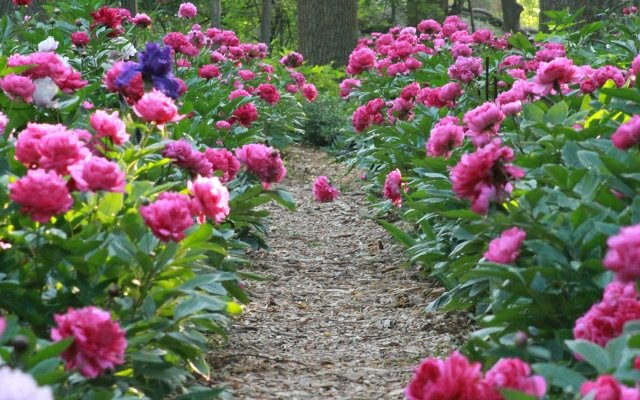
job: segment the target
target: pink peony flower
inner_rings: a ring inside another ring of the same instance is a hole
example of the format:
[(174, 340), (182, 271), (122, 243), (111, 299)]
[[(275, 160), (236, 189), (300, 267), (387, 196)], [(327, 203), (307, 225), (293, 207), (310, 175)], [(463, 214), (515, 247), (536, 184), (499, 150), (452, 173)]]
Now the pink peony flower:
[(73, 200), (69, 193), (65, 181), (53, 171), (47, 172), (41, 169), (37, 169), (28, 171), (27, 175), (13, 183), (9, 184), (10, 196), (11, 200), (17, 203), (21, 206), (21, 212), (30, 214), (31, 218), (35, 221), (43, 223), (48, 223), (52, 216), (65, 213), (72, 207)]
[(330, 202), (336, 199), (340, 194), (340, 193), (337, 189), (333, 187), (326, 176), (318, 176), (314, 182), (312, 190), (314, 197), (317, 202)]
[(0, 112), (0, 134), (1, 136), (4, 132), (9, 122), (9, 120), (7, 116), (4, 113)]
[(542, 49), (537, 52), (535, 57), (537, 61), (549, 62), (554, 60), (554, 59), (566, 57), (566, 51), (564, 45), (560, 43), (549, 42), (544, 44)]
[(81, 79), (80, 73), (74, 70), (58, 55), (53, 52), (38, 52), (26, 55), (15, 54), (9, 57), (7, 64), (8, 67), (13, 67), (30, 66), (30, 68), (20, 73), (20, 75), (28, 77), (35, 81), (45, 78), (49, 78), (61, 90), (65, 93), (72, 93), (85, 86), (88, 82)]
[(129, 104), (135, 104), (144, 94), (144, 83), (142, 73), (137, 73), (130, 81), (128, 85), (123, 86), (119, 86), (116, 84), (116, 80), (120, 75), (126, 66), (126, 62), (118, 61), (107, 71), (103, 80), (104, 85), (110, 92), (122, 94)]
[(208, 64), (203, 66), (198, 70), (198, 76), (205, 79), (209, 79), (220, 76), (220, 71), (218, 67), (216, 65), (212, 64)]
[(458, 164), (452, 168), (450, 175), (454, 192), (461, 198), (469, 199), (472, 203), (471, 209), (475, 212), (481, 214), (487, 213), (491, 201), (503, 202), (513, 189), (510, 180), (521, 179), (525, 172), (508, 162), (514, 159), (513, 149), (501, 145), (500, 139), (495, 139), (484, 147), (480, 148), (474, 153), (464, 154)]
[(15, 144), (15, 158), (29, 168), (38, 167), (41, 155), (38, 149), (38, 145), (41, 139), (50, 133), (59, 132), (66, 133), (67, 131), (66, 127), (60, 124), (56, 125), (44, 124), (28, 123), (27, 128), (20, 133)]
[(296, 68), (302, 65), (304, 61), (304, 60), (303, 56), (299, 53), (295, 52), (291, 52), (280, 59), (280, 64), (284, 65), (284, 66), (292, 68)]
[(118, 323), (113, 320), (109, 312), (93, 306), (77, 309), (69, 308), (66, 314), (54, 314), (56, 327), (51, 330), (51, 337), (53, 341), (59, 341), (69, 337), (73, 338), (72, 344), (61, 355), (65, 363), (65, 369), (70, 370), (78, 369), (85, 377), (94, 378), (102, 374), (109, 369), (114, 369), (117, 365), (124, 364), (124, 355), (127, 344), (125, 333), (120, 327)]
[(231, 152), (226, 149), (222, 148), (217, 149), (213, 148), (206, 149), (204, 154), (206, 158), (212, 166), (212, 171), (221, 171), (224, 173), (219, 178), (222, 183), (226, 183), (234, 179), (240, 168), (240, 161)]
[(517, 358), (502, 358), (486, 373), (486, 381), (497, 389), (505, 389), (516, 390), (525, 394), (539, 398), (544, 397), (547, 388), (544, 378), (540, 376), (531, 376), (531, 370), (528, 364)]
[(569, 59), (563, 57), (554, 59), (547, 63), (543, 62), (539, 65), (534, 81), (534, 90), (536, 94), (543, 95), (554, 94), (568, 84), (573, 83), (578, 83), (582, 77), (582, 71), (572, 63), (574, 62)]
[(252, 103), (248, 103), (239, 107), (234, 111), (231, 119), (233, 122), (237, 122), (241, 125), (245, 127), (250, 127), (252, 123), (256, 121), (258, 117), (258, 112), (256, 106)]
[(238, 74), (242, 80), (247, 81), (249, 81), (255, 78), (257, 76), (256, 75), (253, 71), (249, 70), (241, 70), (237, 72), (239, 73)]
[(383, 193), (385, 197), (391, 200), (393, 205), (401, 208), (402, 200), (402, 188), (406, 192), (408, 191), (408, 187), (403, 182), (400, 170), (399, 169), (395, 169), (388, 174), (385, 180)]
[(640, 144), (640, 115), (635, 115), (628, 121), (619, 126), (615, 133), (611, 137), (612, 142), (615, 147), (622, 150), (626, 150)]
[(640, 319), (640, 303), (634, 283), (611, 282), (605, 289), (602, 301), (592, 306), (590, 310), (577, 320), (573, 329), (574, 338), (588, 340), (604, 347), (610, 340), (620, 335), (623, 331), (624, 324), (629, 321)]
[(515, 227), (501, 233), (499, 237), (490, 241), (488, 251), (483, 254), (487, 261), (503, 264), (509, 264), (515, 262), (519, 254), (520, 248), (526, 237), (526, 232), (523, 230)]
[(125, 188), (125, 174), (122, 172), (117, 164), (101, 157), (94, 157), (69, 167), (70, 173), (78, 189), (84, 192), (89, 191), (93, 192), (100, 191), (119, 192), (124, 194)]
[(152, 24), (152, 20), (147, 14), (143, 13), (137, 13), (131, 20), (131, 22), (135, 25), (139, 27), (147, 27), (151, 25)]
[(268, 188), (273, 183), (279, 183), (286, 177), (286, 169), (278, 152), (272, 148), (261, 144), (247, 144), (235, 150), (236, 156), (240, 162), (246, 166), (248, 171), (254, 174), (260, 178), (264, 187)]
[(462, 90), (460, 84), (456, 82), (450, 82), (441, 87), (431, 88), (428, 87), (421, 89), (417, 96), (416, 101), (427, 106), (436, 107), (440, 108), (445, 107), (451, 108), (455, 107), (455, 102), (462, 94)]
[(280, 95), (276, 87), (271, 84), (267, 84), (263, 83), (258, 86), (258, 91), (260, 98), (270, 104), (277, 104), (280, 99)]
[(346, 98), (351, 92), (355, 87), (359, 87), (361, 83), (359, 80), (355, 79), (347, 78), (342, 81), (339, 86), (340, 86), (340, 95), (342, 98)]
[(188, 196), (171, 192), (165, 192), (160, 195), (156, 201), (146, 206), (140, 206), (140, 214), (155, 236), (164, 242), (171, 241), (180, 242), (185, 236), (185, 231), (194, 224), (193, 220), (194, 208)]
[(608, 80), (612, 80), (618, 88), (619, 87), (623, 86), (625, 82), (625, 78), (622, 73), (619, 69), (611, 65), (607, 65), (602, 67), (595, 70), (593, 74), (593, 78), (596, 82), (598, 86), (602, 87)]
[(463, 119), (467, 126), (468, 130), (467, 134), (471, 136), (473, 144), (477, 147), (481, 147), (489, 143), (498, 132), (501, 124), (505, 117), (504, 113), (501, 110), (494, 102), (487, 102), (482, 105), (475, 108), (469, 111), (465, 114)]
[(613, 376), (607, 375), (601, 375), (594, 381), (588, 381), (583, 383), (580, 389), (580, 394), (584, 396), (591, 395), (593, 400), (636, 400), (640, 399), (640, 393), (637, 389), (627, 387), (619, 383)]
[(60, 131), (54, 131), (46, 135), (39, 140), (36, 145), (36, 149), (40, 156), (37, 164), (41, 168), (48, 170), (53, 170), (62, 175), (67, 175), (69, 167), (90, 157), (91, 153), (80, 138), (77, 131)]
[(608, 269), (616, 272), (616, 279), (623, 282), (635, 281), (640, 279), (640, 224), (632, 226), (622, 227), (617, 235), (611, 237), (607, 240), (608, 250), (603, 261), (604, 266)]
[(195, 17), (197, 13), (197, 9), (195, 5), (193, 3), (187, 2), (188, 3), (184, 3), (180, 4), (178, 13), (178, 17), (188, 19), (193, 18)]
[(194, 57), (198, 55), (199, 51), (198, 47), (194, 46), (191, 42), (188, 36), (180, 32), (169, 32), (163, 39), (163, 43), (171, 47), (175, 52), (183, 54)]
[(437, 122), (431, 131), (429, 139), (426, 145), (427, 156), (434, 157), (444, 156), (447, 160), (450, 156), (453, 149), (462, 145), (464, 137), (464, 130), (462, 126), (457, 125), (458, 121), (458, 117), (446, 117)]
[(71, 34), (71, 40), (73, 45), (77, 47), (84, 47), (89, 43), (90, 39), (88, 35), (84, 32), (75, 32)]
[(221, 120), (222, 121), (217, 121), (215, 125), (217, 129), (221, 129), (228, 130), (231, 128), (231, 124), (227, 121)]
[[(2, 366), (0, 369), (0, 387), (2, 387), (2, 392), (0, 392), (0, 400), (54, 400), (53, 394), (51, 388), (47, 386), (39, 387), (35, 379), (29, 374), (16, 369), (12, 369), (7, 366)], [(23, 3), (28, 6), (31, 0), (28, 0), (28, 3)], [(17, 0), (13, 0), (15, 5)]]
[(631, 69), (631, 71), (633, 75), (638, 75), (640, 72), (640, 55), (637, 55), (632, 62)]
[(96, 136), (99, 138), (105, 137), (110, 139), (115, 145), (121, 145), (128, 140), (130, 136), (126, 131), (126, 124), (120, 119), (117, 111), (110, 114), (102, 110), (98, 110), (92, 114), (90, 118), (90, 123), (92, 127), (96, 132)]
[(162, 152), (163, 157), (172, 159), (175, 164), (182, 168), (189, 170), (196, 175), (211, 176), (212, 170), (212, 166), (205, 156), (205, 155), (194, 149), (192, 145), (183, 139), (182, 139), (168, 143), (164, 148)]
[(9, 74), (0, 80), (0, 86), (7, 96), (12, 99), (21, 98), (25, 102), (30, 103), (33, 99), (33, 95), (36, 89), (36, 87), (33, 82), (29, 77), (13, 74)]
[(473, 50), (467, 44), (457, 43), (452, 46), (451, 51), (452, 58), (456, 59), (459, 57), (471, 57), (473, 53)]
[(413, 378), (405, 390), (405, 395), (408, 400), (429, 400), (433, 399), (444, 400), (486, 400), (495, 399), (494, 389), (483, 379), (480, 363), (469, 363), (466, 357), (455, 351), (450, 357), (444, 360), (432, 358), (425, 359), (415, 370)]
[(148, 122), (153, 122), (159, 125), (163, 125), (169, 122), (175, 122), (184, 118), (184, 115), (180, 115), (173, 100), (160, 91), (153, 89), (151, 92), (145, 93), (139, 101), (133, 107), (134, 111), (139, 117)]
[(217, 224), (221, 223), (230, 213), (229, 202), (229, 193), (226, 187), (220, 181), (217, 177), (206, 178), (202, 177), (198, 177), (195, 181), (188, 183), (188, 188), (193, 197), (192, 201), (195, 207), (198, 211), (198, 221), (203, 224), (207, 216)]
[(349, 57), (349, 62), (347, 68), (347, 73), (354, 75), (360, 74), (366, 70), (371, 70), (374, 66), (376, 58), (376, 53), (372, 50), (366, 47), (361, 47), (354, 50)]
[(440, 32), (441, 28), (441, 25), (436, 21), (432, 19), (427, 19), (429, 20), (424, 20), (420, 22), (417, 26), (418, 31), (425, 33), (434, 34)]
[(4, 317), (0, 317), (0, 337), (1, 339), (6, 329), (6, 320)]
[(310, 102), (314, 102), (317, 97), (318, 93), (316, 88), (314, 84), (307, 83), (302, 86), (302, 93), (305, 98)]
[(449, 67), (448, 72), (449, 77), (456, 80), (466, 83), (470, 82), (477, 77), (482, 73), (482, 61), (480, 58), (468, 57), (459, 57), (452, 66)]

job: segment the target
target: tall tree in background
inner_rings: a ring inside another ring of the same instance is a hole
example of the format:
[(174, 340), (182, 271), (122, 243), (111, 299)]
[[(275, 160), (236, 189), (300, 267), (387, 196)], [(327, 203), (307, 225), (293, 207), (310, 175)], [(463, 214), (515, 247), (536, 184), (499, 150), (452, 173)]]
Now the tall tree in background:
[(524, 8), (515, 0), (501, 0), (503, 14), (504, 30), (507, 32), (516, 32), (520, 30), (520, 16)]
[(583, 6), (585, 10), (579, 19), (584, 20), (588, 22), (592, 22), (595, 20), (598, 13), (606, 9), (611, 8), (620, 4), (621, 0), (600, 0), (596, 1), (590, 0), (540, 0), (540, 30), (546, 30), (546, 24), (550, 19), (545, 15), (545, 11), (556, 10), (561, 10), (568, 8), (570, 13), (574, 13)]
[[(10, 13), (13, 14), (17, 6), (14, 6), (11, 0), (0, 0), (0, 16)], [(46, 3), (46, 0), (32, 0), (32, 2), (28, 9), (30, 15), (42, 11), (42, 5)], [(19, 7), (23, 8), (22, 6)]]
[(328, 64), (334, 62), (338, 65), (346, 65), (350, 53), (356, 45), (358, 36), (357, 12), (358, 0), (298, 0), (297, 5), (298, 18), (299, 50), (310, 64), (317, 65)]
[(272, 16), (273, 0), (263, 0), (262, 3), (261, 24), (260, 39), (261, 43), (270, 44), (271, 39), (272, 23)]
[(133, 15), (138, 12), (138, 0), (121, 0), (121, 6), (124, 8), (128, 9), (132, 14)]
[(221, 0), (211, 0), (211, 24), (212, 26), (217, 28), (221, 28), (221, 21), (222, 7)]
[(446, 13), (448, 2), (447, 0), (407, 0), (406, 7), (407, 20), (408, 26), (416, 26), (421, 21), (425, 19), (434, 19), (438, 21), (442, 21)]

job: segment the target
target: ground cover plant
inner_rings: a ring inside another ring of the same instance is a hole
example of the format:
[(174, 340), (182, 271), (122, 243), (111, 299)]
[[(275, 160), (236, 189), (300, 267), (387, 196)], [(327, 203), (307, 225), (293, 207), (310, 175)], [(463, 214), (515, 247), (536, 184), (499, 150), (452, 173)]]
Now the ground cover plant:
[(548, 398), (638, 399), (638, 324), (640, 304), (636, 287), (640, 257), (638, 250), (638, 189), (639, 94), (638, 19), (636, 7), (620, 7), (605, 20), (581, 25), (578, 16), (556, 11), (549, 33), (495, 35), (488, 29), (472, 32), (462, 19), (452, 15), (443, 21), (425, 20), (416, 27), (399, 27), (361, 39), (351, 55), (340, 93), (352, 111), (351, 163), (362, 169), (379, 212), (400, 215), (405, 224), (380, 223), (406, 248), (411, 261), (421, 264), (425, 273), (438, 279), (447, 290), (429, 306), (429, 310), (468, 311), (478, 326), (462, 352), (443, 359), (425, 359), (404, 393), (409, 399)]
[(282, 184), (286, 174), (282, 153), (299, 136), (304, 117), (301, 102), (314, 101), (318, 91), (297, 69), (304, 60), (295, 52), (269, 63), (265, 43), (241, 43), (234, 32), (201, 26), (197, 7), (185, 2), (157, 27), (155, 15), (132, 15), (126, 10), (105, 5), (103, 1), (60, 1), (45, 7), (47, 16), (30, 15), (29, 1), (15, 1), (17, 13), (0, 18), (0, 182), (0, 293), (0, 398), (93, 399), (124, 398), (215, 398), (224, 391), (209, 384), (210, 369), (204, 357), (211, 334), (226, 338), (226, 328), (248, 300), (242, 280), (253, 277), (237, 270), (247, 262), (244, 249), (265, 247), (265, 220), (269, 213), (258, 207), (272, 200), (293, 211), (295, 203)]

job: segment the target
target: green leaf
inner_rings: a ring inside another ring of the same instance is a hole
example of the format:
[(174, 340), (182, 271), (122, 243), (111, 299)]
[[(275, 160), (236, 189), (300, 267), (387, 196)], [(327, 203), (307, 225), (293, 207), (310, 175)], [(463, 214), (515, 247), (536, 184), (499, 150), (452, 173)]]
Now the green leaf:
[(37, 364), (45, 360), (50, 358), (57, 357), (65, 350), (70, 346), (73, 341), (73, 337), (69, 337), (51, 344), (38, 351), (31, 357), (26, 361), (25, 366), (28, 368), (33, 368)]
[(411, 247), (415, 245), (416, 242), (414, 238), (413, 238), (402, 230), (394, 225), (386, 221), (382, 220), (376, 221), (395, 239), (407, 247)]
[(502, 395), (505, 400), (535, 400), (538, 398), (517, 391), (505, 389), (500, 390), (500, 391)]
[(545, 113), (540, 107), (535, 104), (531, 103), (525, 103), (523, 106), (523, 115), (525, 119), (530, 121), (539, 123), (543, 122), (545, 117)]
[(568, 114), (568, 106), (565, 101), (561, 101), (552, 106), (546, 114), (544, 120), (546, 123), (554, 126), (563, 124), (567, 118)]
[(574, 340), (572, 341), (566, 341), (567, 346), (575, 353), (583, 358), (585, 362), (586, 362), (593, 366), (600, 375), (609, 372), (611, 369), (611, 362), (605, 349), (591, 342), (583, 340)]
[(296, 203), (293, 197), (288, 191), (280, 189), (272, 190), (266, 192), (272, 199), (292, 212), (296, 210)]
[(586, 380), (586, 378), (580, 374), (566, 367), (554, 364), (546, 363), (538, 363), (532, 365), (533, 370), (538, 374), (544, 376), (548, 384), (564, 389), (564, 390), (577, 391)]
[(98, 206), (97, 213), (98, 218), (101, 222), (106, 223), (111, 223), (115, 218), (118, 212), (122, 209), (123, 203), (123, 193), (108, 192), (103, 195), (103, 197)]

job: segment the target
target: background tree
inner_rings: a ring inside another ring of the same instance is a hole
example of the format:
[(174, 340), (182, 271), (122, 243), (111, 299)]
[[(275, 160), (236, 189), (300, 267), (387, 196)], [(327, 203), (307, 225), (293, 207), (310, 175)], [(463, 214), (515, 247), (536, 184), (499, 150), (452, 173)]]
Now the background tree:
[(408, 26), (416, 26), (421, 21), (425, 19), (434, 19), (440, 21), (444, 18), (448, 4), (448, 0), (407, 0), (406, 5), (406, 13)]
[(346, 65), (350, 53), (357, 43), (358, 34), (357, 13), (358, 0), (298, 0), (298, 17), (299, 49), (309, 63), (315, 65), (329, 64), (333, 62), (337, 65)]
[(509, 32), (516, 32), (520, 30), (520, 18), (521, 14), (524, 9), (516, 0), (501, 0), (502, 12), (503, 14), (504, 30)]
[(138, 0), (121, 0), (121, 5), (123, 8), (127, 8), (132, 14), (133, 15), (138, 12), (139, 7)]
[(271, 42), (272, 20), (272, 16), (273, 0), (263, 0), (262, 3), (261, 23), (260, 42), (268, 44)]
[[(0, 0), (0, 16), (2, 16), (9, 13), (13, 14), (16, 9), (11, 0)], [(47, 4), (47, 0), (33, 0), (29, 8), (29, 14), (33, 14), (42, 10), (41, 6), (44, 4)], [(48, 3), (51, 4), (53, 3)]]
[(546, 29), (546, 24), (549, 20), (545, 13), (545, 11), (569, 9), (570, 14), (574, 14), (582, 7), (584, 7), (584, 11), (578, 20), (583, 20), (589, 22), (596, 20), (597, 14), (609, 8), (615, 7), (621, 4), (621, 0), (600, 0), (596, 1), (590, 0), (540, 0), (540, 29), (542, 30)]
[(221, 0), (211, 0), (211, 24), (212, 26), (217, 28), (221, 28), (221, 23), (222, 7)]

